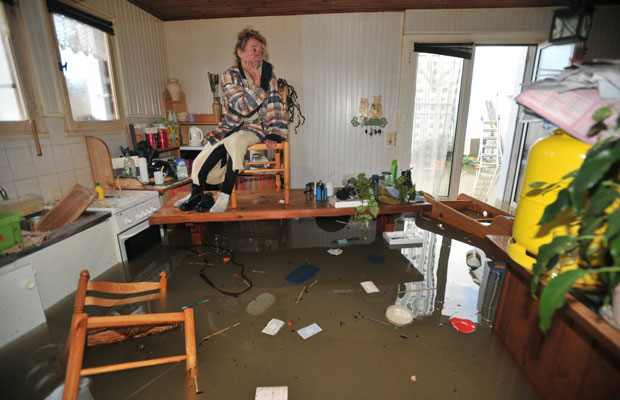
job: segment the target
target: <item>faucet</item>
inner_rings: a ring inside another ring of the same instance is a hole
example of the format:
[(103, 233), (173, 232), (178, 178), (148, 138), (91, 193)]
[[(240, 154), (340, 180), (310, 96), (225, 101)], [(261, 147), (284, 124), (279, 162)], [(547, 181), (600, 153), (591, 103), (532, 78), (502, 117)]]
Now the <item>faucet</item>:
[(5, 189), (4, 188), (0, 186), (0, 195), (1, 195), (3, 200), (8, 200), (9, 198), (7, 193)]

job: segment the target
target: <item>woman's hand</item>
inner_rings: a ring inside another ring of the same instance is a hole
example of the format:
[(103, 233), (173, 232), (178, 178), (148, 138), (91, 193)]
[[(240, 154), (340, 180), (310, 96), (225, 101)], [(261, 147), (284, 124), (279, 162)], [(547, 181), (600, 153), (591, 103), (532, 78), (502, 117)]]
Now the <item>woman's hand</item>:
[(260, 63), (257, 61), (248, 61), (242, 63), (242, 66), (248, 76), (254, 83), (254, 84), (259, 85), (260, 83), (260, 75), (258, 72), (258, 68)]
[(265, 142), (267, 149), (272, 150), (277, 146), (278, 142), (277, 142), (273, 140), (265, 140)]

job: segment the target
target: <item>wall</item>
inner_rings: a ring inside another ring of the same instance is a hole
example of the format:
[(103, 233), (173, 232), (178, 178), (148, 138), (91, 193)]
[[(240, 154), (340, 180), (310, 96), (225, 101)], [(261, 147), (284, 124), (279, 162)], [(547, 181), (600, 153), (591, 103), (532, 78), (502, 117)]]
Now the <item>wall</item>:
[[(56, 202), (77, 183), (90, 187), (93, 183), (84, 137), (68, 137), (65, 128), (63, 95), (54, 59), (56, 50), (51, 39), (50, 24), (44, 0), (19, 2), (27, 32), (30, 57), (35, 60), (32, 87), (45, 123), (38, 127), (41, 133), (42, 158), (37, 156), (34, 147), (34, 142), (29, 135), (24, 135), (18, 140), (13, 140), (15, 135), (0, 137), (0, 186), (4, 187), (11, 198), (32, 194), (42, 195), (45, 203)], [(115, 42), (118, 67), (120, 95), (127, 122), (150, 122), (163, 116), (161, 96), (168, 75), (165, 53), (163, 22), (128, 2), (123, 1), (89, 0), (80, 4), (103, 13), (113, 20), (115, 27)], [(102, 135), (95, 131), (90, 133), (106, 141), (113, 157), (120, 155), (119, 146), (128, 146), (125, 132)]]
[[(268, 41), (268, 60), (274, 64), (277, 76), (285, 79), (296, 88), (306, 121), (296, 135), (291, 132), (292, 187), (303, 187), (307, 182), (320, 179), (340, 184), (344, 176), (364, 172), (379, 172), (388, 168), (393, 156), (393, 148), (385, 145), (385, 133), (395, 127), (398, 70), (401, 34), (402, 13), (360, 13), (356, 14), (338, 14), (183, 21), (165, 23), (168, 59), (171, 77), (179, 78), (187, 97), (189, 112), (210, 113), (212, 98), (207, 82), (207, 71), (220, 74), (233, 64), (233, 52), (237, 33), (248, 25), (260, 31)], [(357, 115), (360, 97), (369, 97), (371, 102), (374, 95), (382, 95), (383, 113), (388, 123), (382, 134), (370, 137), (360, 128), (353, 128), (350, 121)]]

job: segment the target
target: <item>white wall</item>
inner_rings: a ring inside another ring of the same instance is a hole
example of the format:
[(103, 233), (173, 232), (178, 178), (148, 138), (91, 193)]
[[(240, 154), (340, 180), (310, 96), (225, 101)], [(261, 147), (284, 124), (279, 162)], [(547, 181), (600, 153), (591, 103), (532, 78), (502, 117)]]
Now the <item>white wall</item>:
[[(306, 121), (297, 135), (291, 132), (292, 187), (298, 188), (319, 179), (340, 184), (344, 176), (362, 172), (371, 173), (388, 169), (393, 156), (393, 148), (385, 145), (385, 132), (395, 128), (398, 69), (401, 37), (402, 13), (360, 13), (356, 14), (336, 14), (165, 22), (168, 59), (171, 77), (179, 78), (187, 97), (189, 112), (210, 113), (212, 98), (207, 82), (206, 72), (221, 73), (233, 64), (233, 52), (237, 33), (248, 25), (260, 31), (268, 41), (268, 60), (274, 64), (276, 75), (285, 79), (296, 88)], [(360, 97), (369, 97), (371, 102), (374, 95), (382, 95), (383, 112), (388, 124), (382, 135), (370, 137), (361, 128), (352, 128), (351, 119), (357, 115)]]
[[(91, 187), (93, 183), (87, 151), (83, 137), (68, 137), (65, 127), (63, 95), (54, 59), (55, 49), (52, 44), (49, 17), (44, 0), (19, 1), (27, 34), (28, 50), (34, 62), (34, 82), (29, 82), (41, 107), (40, 111), (44, 117), (44, 126), (39, 126), (43, 157), (37, 157), (34, 147), (34, 142), (29, 134), (11, 133), (0, 135), (0, 186), (4, 187), (11, 198), (21, 197), (30, 194), (42, 195), (45, 203), (57, 202), (77, 183)], [(114, 22), (120, 90), (123, 109), (128, 122), (148, 122), (161, 118), (163, 111), (161, 97), (168, 74), (165, 54), (163, 22), (128, 2), (105, 0), (88, 0), (81, 4), (105, 14)], [(124, 131), (103, 135), (98, 131), (89, 133), (105, 140), (114, 156), (120, 155), (119, 146), (128, 146)]]

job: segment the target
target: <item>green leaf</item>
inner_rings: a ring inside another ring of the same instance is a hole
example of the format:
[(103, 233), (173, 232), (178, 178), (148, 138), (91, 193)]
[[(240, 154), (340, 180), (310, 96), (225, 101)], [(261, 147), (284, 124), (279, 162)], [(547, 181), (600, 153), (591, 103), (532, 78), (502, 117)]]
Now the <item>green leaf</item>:
[(611, 105), (607, 105), (599, 108), (593, 113), (592, 118), (595, 121), (599, 122), (603, 121), (607, 118), (612, 115), (612, 112)]
[(543, 215), (539, 221), (537, 225), (542, 225), (547, 223), (553, 221), (557, 215), (561, 212), (565, 210), (570, 206), (570, 202), (569, 193), (568, 189), (564, 189), (559, 192), (556, 200), (545, 208)]
[(580, 213), (582, 208), (582, 199), (583, 193), (598, 184), (610, 170), (614, 164), (620, 161), (620, 140), (611, 141), (607, 140), (599, 143), (588, 151), (585, 160), (574, 179), (569, 187), (573, 208), (576, 213)]
[(620, 232), (620, 207), (607, 216), (608, 226), (607, 230), (604, 235), (605, 242), (607, 242), (614, 237)]
[(563, 181), (565, 179), (571, 178), (577, 175), (578, 171), (578, 169), (577, 169), (570, 172), (562, 177)]
[(528, 185), (529, 188), (539, 188), (543, 186), (547, 185), (547, 182), (537, 181), (538, 182), (534, 182)]
[(533, 275), (531, 283), (531, 292), (533, 296), (536, 292), (540, 275), (553, 268), (557, 263), (560, 254), (573, 249), (577, 246), (577, 238), (573, 236), (556, 236), (550, 243), (540, 246), (536, 262), (533, 266)]
[(370, 205), (370, 212), (373, 217), (377, 217), (379, 210), (379, 206), (376, 201), (372, 201)]
[(552, 318), (556, 310), (564, 306), (567, 293), (570, 291), (576, 281), (582, 277), (590, 273), (599, 273), (620, 271), (620, 267), (607, 267), (598, 269), (577, 269), (564, 272), (558, 275), (549, 282), (541, 294), (539, 308), (539, 326), (541, 331), (545, 332), (550, 328), (551, 324)]
[(620, 264), (620, 236), (616, 236), (610, 243), (609, 246), (609, 251), (613, 258), (616, 264)]
[(589, 204), (584, 215), (591, 216), (603, 214), (605, 209), (611, 205), (616, 198), (620, 197), (620, 194), (615, 190), (604, 186), (600, 186), (594, 193), (590, 198)]

